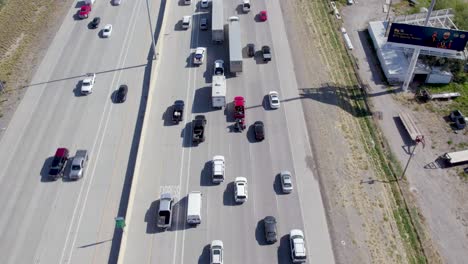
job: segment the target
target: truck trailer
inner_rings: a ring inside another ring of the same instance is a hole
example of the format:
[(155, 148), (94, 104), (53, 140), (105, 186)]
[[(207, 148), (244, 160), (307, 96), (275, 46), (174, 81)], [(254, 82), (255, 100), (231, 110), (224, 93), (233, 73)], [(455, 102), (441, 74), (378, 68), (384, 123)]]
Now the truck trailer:
[(223, 5), (223, 0), (212, 0), (212, 41), (217, 44), (222, 44), (224, 41), (224, 26)]
[(231, 73), (238, 73), (242, 72), (243, 65), (242, 60), (241, 34), (240, 29), (240, 25), (239, 18), (235, 16), (229, 17), (229, 49), (230, 65), (229, 63)]
[(212, 84), (212, 107), (215, 108), (221, 108), (225, 106), (226, 104), (226, 79), (224, 75), (213, 75), (212, 78), (213, 79)]
[(455, 152), (452, 152), (446, 153), (442, 155), (442, 159), (449, 165), (454, 165), (458, 164), (467, 163), (468, 161), (468, 149), (466, 150), (459, 151)]

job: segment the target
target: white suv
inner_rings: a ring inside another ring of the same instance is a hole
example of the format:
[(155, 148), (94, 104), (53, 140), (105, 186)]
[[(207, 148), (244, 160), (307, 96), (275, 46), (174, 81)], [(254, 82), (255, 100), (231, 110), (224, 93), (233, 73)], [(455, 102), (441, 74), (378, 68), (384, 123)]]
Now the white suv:
[(236, 202), (238, 203), (242, 203), (247, 201), (248, 197), (247, 179), (244, 177), (236, 177), (235, 180), (235, 188), (234, 197)]
[(305, 244), (304, 235), (302, 231), (298, 229), (294, 229), (290, 231), (290, 240), (291, 258), (294, 264), (295, 263), (300, 263), (305, 262), (307, 258), (306, 255), (306, 249)]
[(223, 242), (220, 240), (214, 240), (211, 242), (210, 251), (210, 263), (213, 264), (223, 264)]

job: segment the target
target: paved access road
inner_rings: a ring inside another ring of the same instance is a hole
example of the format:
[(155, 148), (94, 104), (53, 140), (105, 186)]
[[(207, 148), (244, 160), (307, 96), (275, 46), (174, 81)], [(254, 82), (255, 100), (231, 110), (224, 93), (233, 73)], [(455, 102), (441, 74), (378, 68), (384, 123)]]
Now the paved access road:
[[(145, 77), (147, 59), (151, 42), (145, 0), (133, 1), (124, 1), (120, 7), (111, 6), (109, 1), (96, 1), (90, 18), (85, 20), (74, 20), (78, 7), (77, 2), (73, 3), (26, 93), (0, 143), (0, 253), (4, 263), (104, 263), (108, 262), (114, 230), (114, 218), (118, 211), (125, 175), (133, 170), (127, 171), (131, 157), (132, 147)], [(76, 182), (61, 180), (51, 182), (47, 180), (48, 167), (57, 147), (68, 147), (72, 157), (77, 149), (87, 149), (91, 153), (84, 178)], [(99, 29), (93, 30), (86, 28), (93, 16), (101, 16), (101, 28), (108, 23), (114, 24), (113, 35), (108, 39), (103, 39), (98, 36)], [(97, 73), (93, 94), (85, 97), (77, 95), (80, 81), (87, 72)], [(123, 82), (129, 86), (128, 98), (124, 104), (114, 104), (111, 99), (114, 90)], [(154, 21), (158, 13), (159, 1), (151, 4)]]
[[(205, 16), (211, 19), (210, 10), (197, 9), (199, 2), (185, 7), (169, 0), (163, 30), (161, 60), (154, 89), (150, 96), (152, 103), (146, 118), (148, 123), (142, 147), (140, 168), (135, 173), (135, 196), (129, 207), (130, 216), (126, 230), (126, 238), (119, 256), (121, 263), (198, 263), (209, 263), (209, 243), (216, 238), (225, 242), (224, 263), (290, 263), (288, 234), (291, 229), (298, 228), (305, 232), (310, 263), (334, 263), (333, 255), (318, 184), (311, 171), (313, 160), (306, 131), (288, 44), (278, 0), (264, 2), (254, 2), (252, 11), (248, 14), (238, 14), (241, 1), (224, 1), (224, 18), (237, 14), (241, 20), (242, 44), (255, 43), (258, 50), (264, 44), (272, 46), (273, 61), (267, 64), (248, 58), (244, 58), (244, 72), (241, 76), (228, 78), (227, 85), (229, 102), (239, 94), (246, 98), (246, 120), (249, 126), (256, 120), (262, 120), (266, 125), (266, 140), (260, 143), (253, 141), (251, 131), (240, 133), (228, 132), (231, 124), (232, 103), (227, 111), (210, 109), (212, 67), (214, 60), (221, 58), (228, 62), (227, 42), (222, 46), (211, 45), (211, 31), (201, 32), (198, 27), (199, 18)], [(162, 232), (156, 228), (157, 201), (162, 192), (170, 192), (177, 198), (172, 229)], [(190, 228), (185, 224), (186, 204), (186, 194), (199, 189), (203, 194), (203, 215), (202, 224), (195, 228)], [(207, 118), (206, 142), (192, 147), (190, 121), (196, 114), (204, 114)], [(264, 245), (261, 221), (267, 215), (275, 215), (279, 224), (279, 241), (273, 245)], [(226, 180), (220, 185), (210, 185), (210, 160), (215, 155), (224, 155), (226, 159)], [(249, 199), (244, 205), (235, 205), (233, 199), (233, 179), (238, 176), (248, 177), (249, 185)], [(295, 191), (288, 195), (280, 194), (277, 174), (282, 170), (289, 170), (294, 173)], [(170, 107), (176, 99), (183, 99), (186, 104), (184, 122), (178, 125), (170, 125)], [(207, 61), (199, 67), (193, 67), (190, 61), (192, 52), (197, 46), (208, 47)], [(271, 90), (278, 90), (283, 100), (280, 110), (268, 110), (265, 95)], [(186, 31), (180, 29), (181, 16), (194, 14), (192, 28)], [(256, 22), (254, 16), (261, 10), (269, 10), (269, 22)]]

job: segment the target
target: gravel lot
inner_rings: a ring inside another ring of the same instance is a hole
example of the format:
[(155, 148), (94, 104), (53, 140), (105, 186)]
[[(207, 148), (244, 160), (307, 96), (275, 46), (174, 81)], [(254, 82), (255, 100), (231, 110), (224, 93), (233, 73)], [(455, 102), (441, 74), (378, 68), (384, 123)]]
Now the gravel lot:
[(419, 146), (408, 168), (406, 175), (407, 180), (403, 185), (407, 192), (412, 192), (408, 196), (415, 199), (415, 204), (409, 207), (416, 206), (420, 208), (423, 227), (428, 233), (423, 242), (429, 263), (465, 263), (468, 256), (468, 207), (466, 202), (468, 190), (465, 180), (457, 176), (463, 167), (444, 169), (437, 168), (431, 169), (438, 156), (448, 151), (459, 150), (467, 147), (468, 138), (466, 129), (463, 133), (454, 133), (442, 116), (431, 109), (438, 109), (447, 103), (434, 102), (424, 105), (420, 105), (415, 101), (412, 93), (386, 93), (387, 87), (381, 80), (379, 67), (373, 53), (372, 48), (367, 45), (367, 32), (364, 31), (367, 26), (367, 22), (379, 17), (385, 19), (386, 15), (382, 13), (382, 7), (385, 2), (381, 0), (367, 0), (345, 8), (342, 12), (346, 27), (355, 47), (353, 53), (359, 63), (359, 74), (368, 84), (370, 88), (369, 94), (375, 111), (382, 111), (383, 117), (378, 123), (394, 154), (404, 168), (409, 156), (407, 145), (409, 141), (408, 136), (398, 119), (394, 118), (402, 110), (407, 111), (413, 115), (420, 130), (425, 134), (426, 144), (424, 149)]

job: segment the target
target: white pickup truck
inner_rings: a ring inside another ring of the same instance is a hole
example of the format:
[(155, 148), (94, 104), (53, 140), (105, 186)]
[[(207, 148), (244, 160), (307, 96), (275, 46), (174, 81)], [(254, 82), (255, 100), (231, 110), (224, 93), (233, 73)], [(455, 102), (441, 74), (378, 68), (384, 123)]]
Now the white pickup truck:
[(87, 75), (86, 73), (86, 78), (82, 80), (81, 87), (81, 94), (83, 95), (87, 95), (92, 93), (96, 75), (95, 73), (88, 73)]

